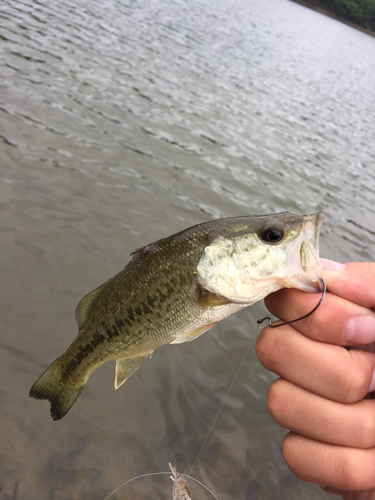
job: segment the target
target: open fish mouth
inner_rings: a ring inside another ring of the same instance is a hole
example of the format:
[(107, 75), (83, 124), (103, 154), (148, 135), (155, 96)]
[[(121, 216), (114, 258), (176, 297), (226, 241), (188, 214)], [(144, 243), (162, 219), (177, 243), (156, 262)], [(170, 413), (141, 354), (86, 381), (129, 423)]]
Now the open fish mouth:
[[(308, 292), (318, 291), (322, 291), (322, 283), (320, 279), (319, 272), (321, 268), (319, 257), (319, 243), (320, 231), (324, 218), (324, 214), (320, 212), (304, 217), (302, 228), (300, 233), (293, 243), (287, 249), (289, 271), (282, 281), (283, 286), (288, 287), (295, 287)], [(299, 246), (299, 251), (296, 250)]]
[(320, 213), (317, 213), (307, 218), (306, 219), (303, 226), (303, 230), (304, 240), (301, 245), (300, 253), (301, 261), (301, 266), (306, 273), (310, 267), (316, 267), (316, 266), (319, 261), (319, 239), (321, 226), (324, 219), (324, 214)]
[(199, 284), (213, 293), (232, 302), (250, 305), (282, 287), (290, 288), (294, 287), (308, 292), (319, 291), (320, 287), (319, 273), (321, 266), (319, 259), (319, 235), (324, 216), (321, 212), (309, 215), (302, 215), (285, 212), (283, 213), (254, 217), (254, 229), (250, 232), (242, 233), (238, 232), (227, 237), (221, 235), (205, 248), (197, 267)]

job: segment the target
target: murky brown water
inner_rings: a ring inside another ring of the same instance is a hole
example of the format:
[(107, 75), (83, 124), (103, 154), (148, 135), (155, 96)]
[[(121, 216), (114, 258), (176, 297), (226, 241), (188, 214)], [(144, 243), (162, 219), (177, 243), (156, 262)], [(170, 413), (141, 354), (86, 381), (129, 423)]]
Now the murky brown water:
[[(252, 347), (212, 433), (192, 474), (213, 490), (220, 499), (292, 500), (329, 498), (318, 487), (300, 482), (288, 471), (279, 452), (285, 431), (272, 422), (264, 400), (273, 376), (262, 368), (255, 355), (253, 344), (259, 331), (255, 320), (265, 314), (261, 303), (232, 317), (192, 343), (165, 347), (156, 352), (120, 390), (113, 390), (114, 366), (111, 362), (95, 372), (71, 412), (60, 422), (50, 420), (48, 403), (28, 399), (29, 387), (45, 368), (67, 348), (77, 331), (73, 312), (81, 297), (121, 269), (134, 249), (193, 224), (219, 217), (290, 210), (306, 213), (322, 210), (327, 216), (321, 239), (322, 256), (340, 260), (374, 260), (374, 123), (375, 39), (287, 0), (251, 0), (211, 2), (207, 0), (125, 1), (70, 0), (54, 1), (2, 1), (0, 16), (1, 49), (0, 286), (1, 339), (0, 364), (0, 473), (1, 499), (104, 499), (112, 490), (136, 475), (167, 470), (169, 461), (188, 474), (250, 342)], [(171, 498), (172, 483), (166, 474), (132, 482), (113, 495), (113, 499)], [(194, 500), (214, 498), (190, 481)]]

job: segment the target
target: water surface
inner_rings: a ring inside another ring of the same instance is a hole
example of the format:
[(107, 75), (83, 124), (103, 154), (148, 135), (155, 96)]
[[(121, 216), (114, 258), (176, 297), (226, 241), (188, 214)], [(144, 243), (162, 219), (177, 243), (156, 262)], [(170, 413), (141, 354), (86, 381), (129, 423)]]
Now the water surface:
[[(326, 215), (321, 238), (321, 255), (341, 261), (374, 260), (375, 231), (373, 206), (375, 39), (329, 18), (287, 0), (248, 0), (211, 2), (207, 0), (150, 1), (80, 0), (49, 1), (3, 1), (0, 15), (1, 53), (0, 191), (1, 345), (0, 482), (3, 498), (102, 500), (123, 482), (143, 473), (167, 471), (169, 461), (188, 474), (238, 369), (247, 346), (252, 346), (221, 414), (192, 474), (213, 490), (220, 499), (324, 499), (329, 497), (316, 486), (303, 483), (294, 477), (283, 462), (280, 449), (285, 432), (273, 422), (266, 408), (266, 393), (274, 376), (262, 368), (255, 355), (254, 343), (259, 331), (255, 321), (266, 313), (262, 303), (232, 316), (194, 342), (159, 349), (119, 391), (113, 390), (114, 362), (97, 370), (69, 414), (58, 423), (50, 420), (48, 403), (28, 399), (28, 389), (45, 368), (67, 348), (77, 331), (73, 312), (82, 296), (122, 269), (134, 249), (196, 223), (222, 217), (290, 210), (305, 213), (323, 211)], [(170, 498), (172, 484), (167, 474), (133, 482), (113, 495), (112, 499)], [(193, 499), (213, 499), (191, 481)]]

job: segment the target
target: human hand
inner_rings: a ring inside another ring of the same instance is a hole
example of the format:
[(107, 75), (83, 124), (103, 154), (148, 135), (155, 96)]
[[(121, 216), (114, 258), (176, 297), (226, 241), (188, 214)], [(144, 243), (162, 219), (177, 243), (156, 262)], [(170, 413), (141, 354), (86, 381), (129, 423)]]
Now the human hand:
[[(320, 484), (327, 491), (342, 495), (345, 500), (375, 500), (375, 399), (367, 399), (375, 389), (375, 263), (350, 263), (344, 266), (322, 259), (323, 267), (321, 274), (326, 282), (328, 293), (317, 310), (309, 317), (299, 322), (273, 329), (266, 327), (261, 333), (256, 346), (257, 355), (264, 366), (281, 377), (271, 385), (267, 398), (268, 407), (273, 418), (282, 426), (290, 430), (283, 443), (282, 451), (285, 461), (294, 474), (302, 480)], [(304, 315), (317, 304), (317, 295), (305, 293), (295, 289), (283, 289), (267, 297), (266, 304), (271, 312), (286, 322)]]

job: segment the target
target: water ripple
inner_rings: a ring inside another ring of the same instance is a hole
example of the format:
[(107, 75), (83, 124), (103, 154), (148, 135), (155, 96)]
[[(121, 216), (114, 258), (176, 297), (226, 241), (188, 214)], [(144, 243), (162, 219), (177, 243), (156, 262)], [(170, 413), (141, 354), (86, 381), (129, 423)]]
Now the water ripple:
[[(214, 419), (251, 336), (258, 331), (249, 327), (258, 316), (256, 306), (233, 317), (196, 341), (157, 352), (118, 393), (107, 391), (113, 383), (113, 366), (96, 371), (80, 402), (58, 432), (47, 419), (47, 407), (25, 403), (26, 386), (38, 370), (61, 352), (75, 334), (74, 309), (80, 297), (125, 266), (130, 252), (135, 248), (199, 222), (220, 217), (290, 210), (307, 213), (323, 210), (326, 216), (321, 239), (322, 255), (339, 260), (372, 260), (375, 241), (373, 192), (375, 188), (373, 147), (375, 103), (372, 89), (375, 76), (374, 39), (287, 0), (212, 2), (207, 0), (147, 1), (85, 0), (50, 2), (35, 0), (3, 0), (0, 16), (1, 42), (1, 201), (2, 231), (0, 261), (4, 286), (0, 303), (7, 344), (20, 346), (7, 352), (0, 364), (9, 383), (2, 393), (4, 416), (0, 428), (6, 439), (0, 458), (9, 468), (8, 497), (18, 480), (20, 497), (41, 498), (47, 489), (50, 498), (91, 498), (124, 477), (164, 468), (170, 460), (182, 470), (191, 466)], [(292, 499), (326, 498), (324, 493), (293, 478), (282, 461), (279, 447), (284, 433), (272, 423), (264, 399), (273, 376), (264, 371), (252, 352), (197, 465), (196, 473), (225, 500), (236, 498)], [(29, 457), (39, 458), (30, 469)], [(166, 498), (162, 490), (152, 498)]]

